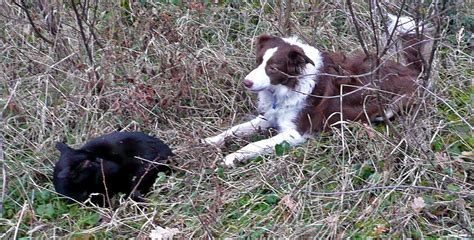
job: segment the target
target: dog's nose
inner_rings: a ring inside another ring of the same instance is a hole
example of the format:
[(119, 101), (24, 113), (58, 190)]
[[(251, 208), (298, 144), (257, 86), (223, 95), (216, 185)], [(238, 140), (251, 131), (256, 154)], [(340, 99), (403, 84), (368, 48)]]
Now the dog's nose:
[(253, 84), (254, 83), (250, 80), (245, 79), (243, 82), (243, 85), (247, 88), (251, 88)]

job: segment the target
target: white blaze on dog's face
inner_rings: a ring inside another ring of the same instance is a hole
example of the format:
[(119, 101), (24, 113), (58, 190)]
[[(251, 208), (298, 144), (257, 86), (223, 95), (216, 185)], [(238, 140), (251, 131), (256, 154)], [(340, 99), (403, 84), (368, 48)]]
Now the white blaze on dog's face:
[(307, 56), (302, 48), (298, 46), (290, 44), (281, 38), (264, 35), (257, 38), (256, 43), (256, 58), (258, 67), (253, 70), (244, 78), (243, 84), (248, 90), (256, 92), (265, 90), (273, 86), (282, 86), (293, 89), (297, 84), (297, 80), (296, 76), (300, 74), (307, 64), (314, 65), (313, 61)]
[(277, 50), (279, 48), (275, 47), (267, 50), (265, 52), (263, 56), (263, 60), (259, 66), (252, 71), (244, 78), (244, 82), (243, 83), (245, 87), (252, 91), (259, 91), (263, 90), (267, 88), (271, 85), (270, 77), (268, 76), (266, 72), (266, 68), (268, 60), (272, 57)]

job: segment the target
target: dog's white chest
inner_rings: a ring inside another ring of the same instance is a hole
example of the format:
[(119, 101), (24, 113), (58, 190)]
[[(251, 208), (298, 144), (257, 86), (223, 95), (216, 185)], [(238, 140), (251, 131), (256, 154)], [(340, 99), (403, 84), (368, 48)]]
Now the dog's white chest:
[(270, 122), (272, 126), (276, 128), (280, 131), (290, 129), (296, 129), (295, 121), (304, 104), (303, 104), (305, 97), (296, 95), (297, 96), (292, 96), (289, 92), (277, 94), (269, 92), (259, 92), (259, 98), (258, 107), (261, 114)]
[(274, 108), (269, 108), (263, 115), (267, 121), (269, 121), (273, 127), (280, 131), (288, 129), (295, 129), (296, 127), (295, 120), (297, 116), (298, 112), (298, 110), (288, 107), (279, 108), (278, 106)]

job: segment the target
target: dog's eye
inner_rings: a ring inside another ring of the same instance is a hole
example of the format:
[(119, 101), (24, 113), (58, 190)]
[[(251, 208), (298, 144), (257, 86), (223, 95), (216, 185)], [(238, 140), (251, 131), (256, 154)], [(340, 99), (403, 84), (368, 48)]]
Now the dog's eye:
[(270, 65), (269, 68), (269, 72), (276, 73), (276, 72), (280, 72), (280, 71), (276, 66), (272, 65)]

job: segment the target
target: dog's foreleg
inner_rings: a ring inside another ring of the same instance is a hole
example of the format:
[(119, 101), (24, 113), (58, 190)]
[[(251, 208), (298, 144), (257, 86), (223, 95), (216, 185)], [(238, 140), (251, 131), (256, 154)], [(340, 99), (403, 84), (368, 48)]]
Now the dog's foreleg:
[(223, 145), (226, 138), (230, 136), (243, 137), (251, 134), (256, 132), (260, 128), (269, 128), (272, 124), (260, 114), (259, 116), (252, 120), (235, 126), (225, 131), (220, 134), (213, 137), (210, 137), (203, 139), (203, 143), (219, 146)]
[(285, 141), (292, 145), (297, 145), (305, 141), (305, 137), (300, 134), (295, 130), (291, 129), (292, 130), (287, 130), (280, 133), (271, 138), (252, 143), (249, 144), (237, 151), (228, 155), (224, 159), (224, 164), (232, 168), (237, 161), (244, 161), (262, 154), (269, 153), (273, 151), (275, 145), (282, 143)]

